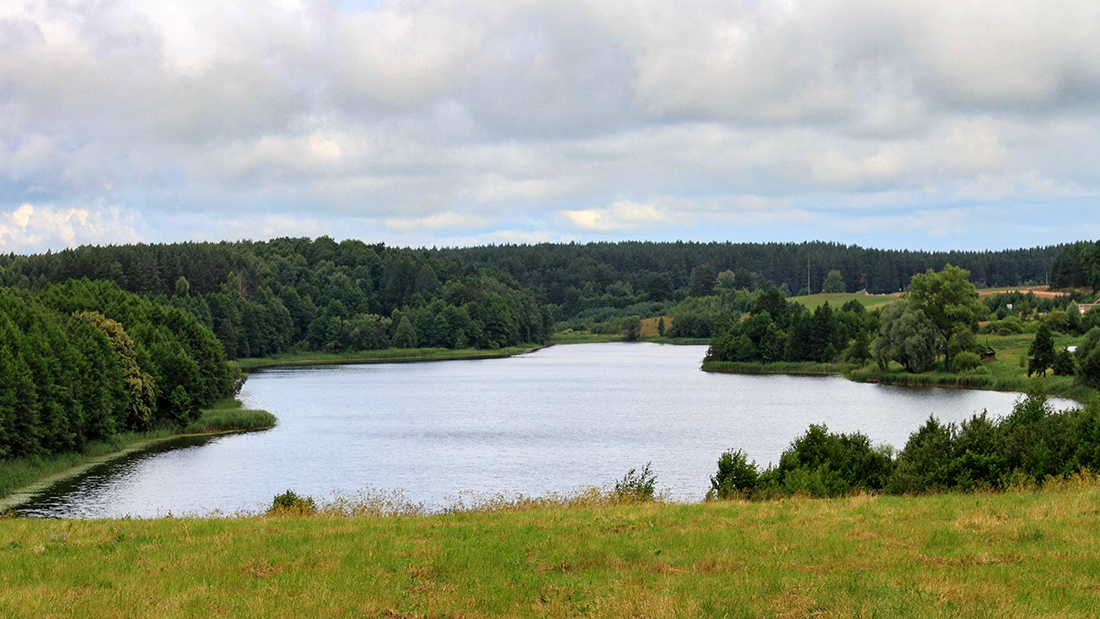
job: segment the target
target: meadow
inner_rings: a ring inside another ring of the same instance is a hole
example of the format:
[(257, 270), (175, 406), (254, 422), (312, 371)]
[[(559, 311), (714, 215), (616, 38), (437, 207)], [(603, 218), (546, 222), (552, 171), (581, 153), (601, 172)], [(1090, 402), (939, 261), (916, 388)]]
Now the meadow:
[(729, 501), (692, 504), (616, 501), (611, 493), (595, 491), (563, 499), (485, 501), (431, 516), (386, 497), (323, 505), (315, 515), (293, 512), (196, 519), (75, 521), (0, 519), (0, 615), (8, 617), (301, 617), (990, 617), (1093, 617), (1100, 613), (1100, 526), (1100, 479), (1086, 473), (1065, 481), (1049, 480), (1042, 489), (1020, 487), (1001, 493), (959, 493), (913, 497), (858, 495), (822, 501), (798, 497), (760, 502)]
[(875, 295), (855, 293), (821, 293), (812, 295), (789, 297), (788, 301), (800, 303), (812, 312), (821, 305), (827, 302), (835, 311), (851, 300), (855, 300), (869, 310), (882, 307), (892, 302), (897, 301), (899, 297), (891, 295)]

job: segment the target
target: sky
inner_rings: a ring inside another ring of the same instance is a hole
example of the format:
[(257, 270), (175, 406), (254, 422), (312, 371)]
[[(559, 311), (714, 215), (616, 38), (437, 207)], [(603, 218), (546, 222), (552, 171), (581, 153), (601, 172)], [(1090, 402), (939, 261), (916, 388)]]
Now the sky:
[(1100, 4), (1093, 0), (753, 0), (269, 1), (197, 0), (0, 0), (0, 252), (30, 253), (88, 244), (230, 240), (322, 235), (413, 247), (638, 239), (752, 242), (824, 241), (892, 249), (1005, 249), (1100, 239)]

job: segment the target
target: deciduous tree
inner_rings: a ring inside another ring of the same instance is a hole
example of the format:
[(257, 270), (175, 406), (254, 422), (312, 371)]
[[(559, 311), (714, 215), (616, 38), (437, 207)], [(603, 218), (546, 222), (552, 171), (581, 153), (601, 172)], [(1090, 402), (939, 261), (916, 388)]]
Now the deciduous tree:
[(911, 308), (922, 312), (939, 333), (942, 344), (942, 352), (945, 358), (945, 370), (949, 371), (950, 360), (948, 356), (947, 343), (959, 329), (975, 324), (980, 316), (984, 315), (987, 310), (979, 301), (974, 285), (968, 281), (969, 271), (947, 264), (941, 272), (937, 273), (930, 269), (926, 273), (913, 275), (910, 283), (908, 297)]

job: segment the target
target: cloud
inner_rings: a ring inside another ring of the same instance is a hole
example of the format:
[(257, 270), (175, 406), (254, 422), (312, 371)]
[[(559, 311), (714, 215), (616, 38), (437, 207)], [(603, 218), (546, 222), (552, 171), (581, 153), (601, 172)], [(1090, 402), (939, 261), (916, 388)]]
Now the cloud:
[(385, 224), (388, 229), (400, 232), (407, 232), (415, 230), (437, 230), (468, 229), (484, 225), (487, 220), (482, 217), (465, 215), (449, 211), (425, 217), (415, 218), (391, 218), (386, 220)]
[(97, 208), (59, 208), (48, 205), (33, 205), (26, 202), (11, 212), (0, 212), (0, 251), (21, 253), (42, 251), (51, 247), (73, 247), (84, 244), (115, 244), (140, 242), (143, 237), (133, 228), (140, 227), (140, 218), (133, 214), (124, 213), (119, 207)]
[[(353, 229), (431, 245), (446, 239), (521, 238), (608, 238), (633, 234), (790, 234), (781, 225), (811, 236), (834, 230), (804, 223), (862, 211), (902, 212), (923, 201), (931, 218), (977, 217), (970, 205), (1086, 203), (1100, 188), (1100, 5), (1082, 0), (1039, 5), (1029, 0), (980, 1), (764, 0), (683, 4), (665, 0), (527, 0), (523, 2), (386, 0), (373, 2), (111, 0), (104, 3), (1, 3), (0, 21), (0, 213), (30, 205), (118, 205), (120, 222), (137, 212), (145, 234), (162, 239)], [(1059, 242), (1055, 230), (1073, 230), (1078, 210), (1043, 209), (1055, 222), (1040, 242)], [(879, 230), (857, 241), (872, 245), (890, 233)], [(1019, 231), (1000, 243), (1029, 243), (1032, 238)]]
[(653, 204), (641, 204), (628, 200), (620, 200), (606, 208), (598, 209), (576, 210), (563, 211), (563, 215), (577, 227), (581, 229), (599, 232), (605, 232), (622, 230), (632, 232), (642, 228), (669, 221), (669, 213)]

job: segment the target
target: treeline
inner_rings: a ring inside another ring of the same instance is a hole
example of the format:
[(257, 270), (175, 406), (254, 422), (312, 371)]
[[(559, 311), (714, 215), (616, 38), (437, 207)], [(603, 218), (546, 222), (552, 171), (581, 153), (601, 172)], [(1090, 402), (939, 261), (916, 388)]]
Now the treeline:
[(89, 246), (32, 256), (0, 256), (0, 285), (37, 290), (50, 284), (83, 278), (111, 281), (126, 291), (140, 294), (188, 311), (219, 338), (229, 359), (266, 356), (288, 351), (354, 351), (393, 347), (497, 348), (526, 343), (545, 343), (553, 323), (544, 299), (534, 291), (522, 287), (505, 273), (476, 268), (452, 259), (435, 259), (425, 252), (415, 253), (349, 240), (338, 242), (322, 237), (315, 239), (283, 238), (265, 242), (146, 244), (101, 247)]
[[(780, 361), (803, 362), (831, 362), (842, 358), (860, 364), (871, 357), (869, 343), (879, 329), (878, 314), (866, 311), (863, 305), (853, 299), (836, 311), (826, 302), (811, 312), (798, 303), (786, 301), (776, 288), (772, 288), (757, 297), (747, 317), (741, 319), (741, 313), (723, 312), (717, 320), (705, 361), (767, 363)], [(673, 327), (679, 329), (679, 318)]]
[(1078, 242), (1066, 246), (1059, 254), (1052, 266), (1051, 273), (1051, 287), (1056, 288), (1088, 288), (1094, 291), (1100, 290), (1100, 242), (1090, 243)]
[(1039, 389), (1034, 390), (1016, 404), (1011, 414), (1002, 419), (990, 419), (984, 412), (961, 424), (944, 424), (932, 417), (911, 435), (904, 449), (895, 455), (889, 447), (874, 447), (863, 433), (830, 433), (825, 426), (813, 425), (782, 454), (779, 463), (762, 471), (739, 450), (730, 450), (719, 457), (717, 474), (712, 477), (708, 498), (766, 498), (801, 493), (817, 497), (841, 496), (858, 491), (903, 494), (956, 490), (1001, 489), (1024, 483), (1041, 483), (1051, 477), (1068, 477), (1082, 470), (1097, 470), (1100, 465), (1100, 398), (1094, 397), (1085, 407), (1055, 412)]
[(188, 312), (123, 291), (115, 283), (74, 280), (58, 285), (49, 284), (35, 291), (0, 288), (0, 459), (41, 456), (82, 450), (90, 441), (103, 440), (121, 432), (146, 430), (158, 426), (182, 427), (198, 418), (200, 409), (235, 393), (240, 384), (239, 371), (226, 361), (220, 342)]
[(1028, 283), (1044, 284), (1062, 245), (993, 252), (933, 252), (873, 249), (830, 243), (767, 243), (621, 242), (615, 243), (507, 245), (431, 250), (433, 257), (458, 259), (468, 264), (507, 271), (522, 285), (539, 288), (558, 311), (557, 320), (592, 317), (600, 321), (610, 316), (655, 315), (663, 305), (689, 297), (712, 295), (717, 283), (728, 289), (760, 290), (775, 287), (789, 295), (821, 292), (830, 280), (829, 273), (836, 270), (833, 292), (893, 293), (907, 288), (910, 276), (951, 263), (968, 270), (978, 286), (1014, 286)]

